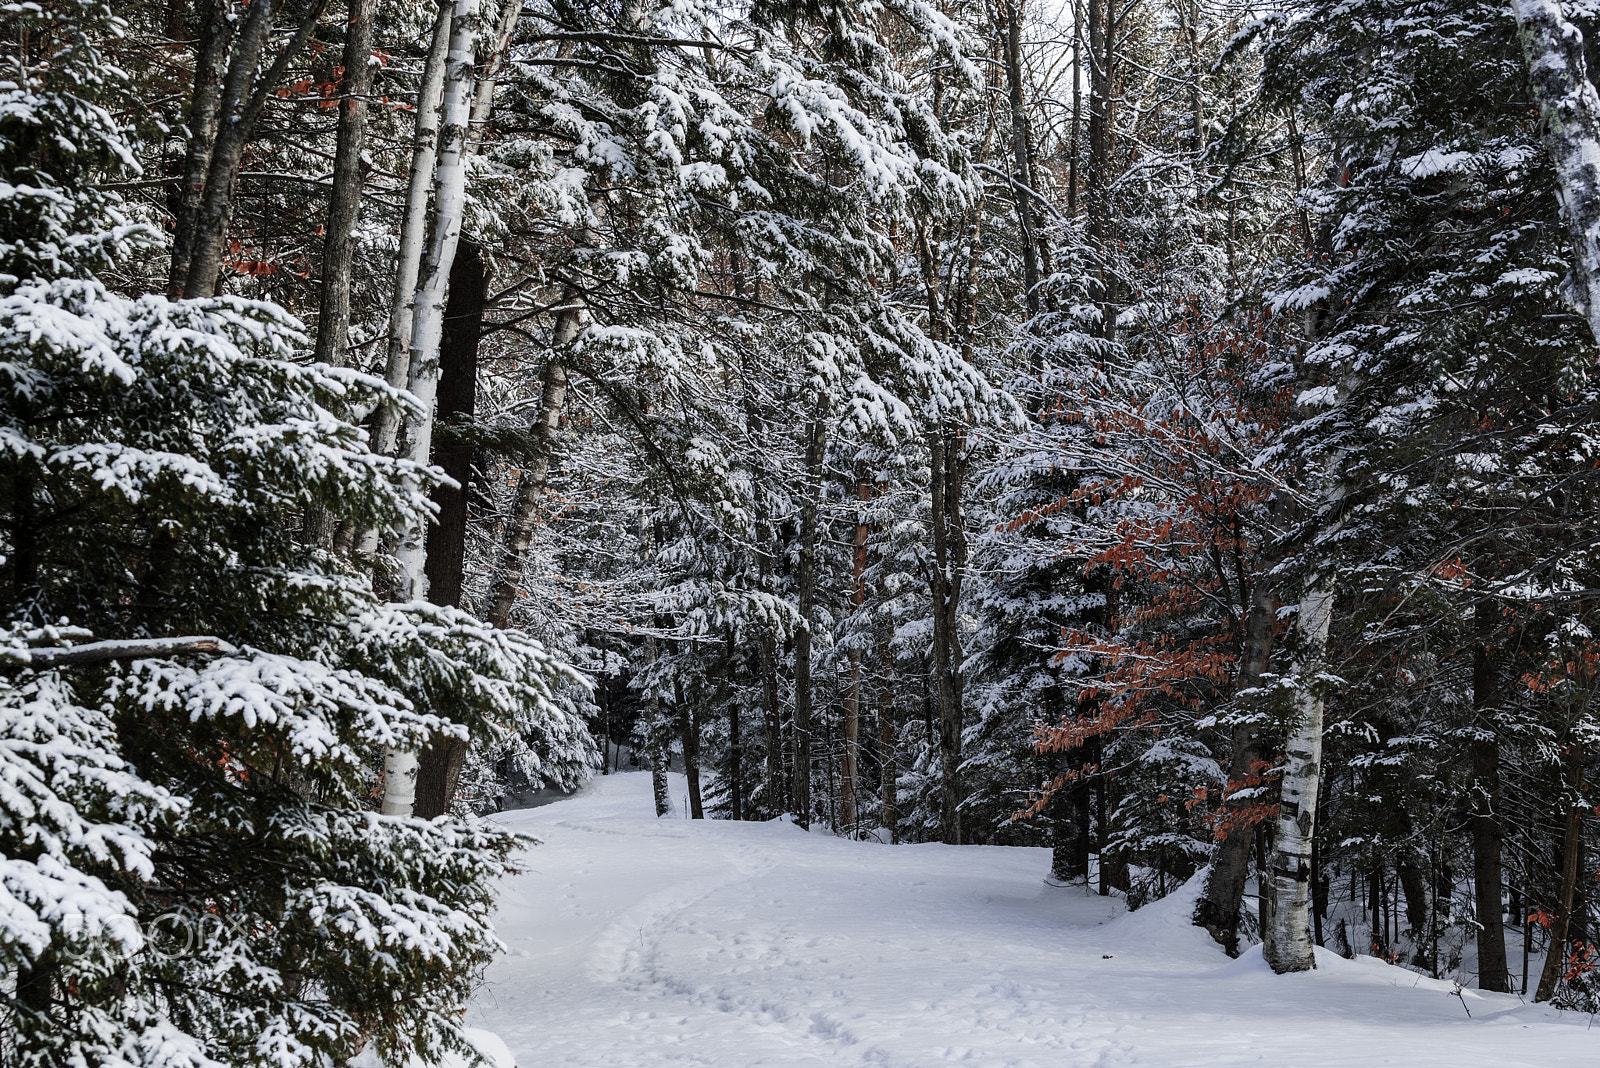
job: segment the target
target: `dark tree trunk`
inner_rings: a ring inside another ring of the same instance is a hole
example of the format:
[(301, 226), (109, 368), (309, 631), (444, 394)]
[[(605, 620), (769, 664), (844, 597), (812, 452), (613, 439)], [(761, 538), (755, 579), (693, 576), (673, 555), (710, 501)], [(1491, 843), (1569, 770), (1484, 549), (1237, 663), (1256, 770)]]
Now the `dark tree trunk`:
[[(859, 737), (862, 700), (862, 670), (860, 650), (853, 648), (849, 654), (849, 683), (846, 695), (843, 729), (844, 738), (840, 790), (840, 829), (852, 837), (856, 836), (858, 827), (857, 802), (859, 767)], [(851, 603), (853, 612), (859, 617), (865, 602), (865, 579), (868, 531), (866, 511), (871, 498), (871, 485), (864, 476), (864, 472), (858, 472), (856, 488), (859, 509), (853, 537)]]
[(432, 494), (439, 511), (438, 523), (428, 533), (426, 567), (430, 602), (453, 607), (461, 604), (473, 446), (454, 439), (448, 428), (472, 417), (475, 411), (478, 352), (485, 303), (487, 276), (479, 247), (463, 240), (452, 265), (440, 355), (441, 372), (436, 405), (436, 424), (443, 432), (433, 450), (433, 460), (458, 486), (438, 488)]
[(1575, 737), (1568, 742), (1564, 788), (1560, 793), (1563, 810), (1562, 870), (1554, 917), (1549, 934), (1549, 947), (1535, 996), (1536, 1003), (1552, 999), (1565, 972), (1568, 942), (1573, 928), (1573, 907), (1575, 902), (1581, 854), (1582, 820), (1584, 809), (1579, 803), (1584, 790), (1586, 770), (1584, 748)]
[[(475, 413), (478, 349), (488, 280), (479, 248), (463, 240), (452, 265), (440, 354), (441, 372), (436, 405), (436, 424), (442, 429)], [(431, 497), (439, 509), (438, 523), (427, 533), (425, 570), (429, 601), (442, 606), (460, 607), (463, 586), (472, 447), (438, 434), (432, 460), (459, 485), (455, 488), (440, 486)], [(420, 756), (414, 815), (427, 819), (447, 814), (454, 799), (468, 744), (460, 739), (439, 739), (424, 748)]]
[(201, 15), (201, 27), (193, 93), (187, 117), (188, 134), (181, 183), (173, 210), (173, 242), (167, 289), (169, 300), (182, 298), (199, 212), (219, 120), (223, 80), (236, 23), (230, 16), (230, 0), (209, 0)]
[(203, 190), (186, 247), (190, 249), (182, 295), (190, 297), (208, 297), (216, 294), (233, 206), (236, 178), (256, 120), (272, 91), (309, 38), (327, 0), (308, 0), (294, 35), (280, 49), (271, 67), (258, 80), (255, 75), (272, 26), (272, 4), (250, 5), (238, 33), (223, 84), (216, 137), (212, 147)]
[(1379, 956), (1385, 956), (1388, 951), (1386, 928), (1383, 918), (1383, 883), (1381, 870), (1375, 870), (1369, 875), (1368, 892), (1368, 909), (1370, 913), (1371, 943), (1369, 952)]
[(766, 792), (768, 810), (774, 817), (786, 809), (789, 793), (784, 774), (781, 706), (777, 659), (776, 639), (770, 628), (763, 627), (758, 640), (761, 664), (766, 754)]
[(956, 532), (960, 523), (959, 504), (949, 499), (956, 480), (951, 477), (956, 444), (947, 437), (945, 426), (938, 426), (930, 433), (931, 475), (931, 520), (934, 557), (929, 573), (932, 599), (934, 680), (938, 717), (938, 745), (941, 775), (941, 840), (947, 844), (962, 844), (960, 767), (961, 755), (962, 706), (959, 639), (955, 632), (960, 592)]
[[(744, 753), (742, 739), (741, 713), (739, 700), (735, 698), (728, 700), (729, 790), (729, 806), (731, 819), (737, 821), (746, 819), (743, 776)], [(732, 675), (736, 660), (736, 647), (731, 629), (726, 636), (726, 652), (727, 674)]]
[[(1223, 808), (1219, 843), (1195, 910), (1194, 924), (1205, 928), (1230, 956), (1237, 956), (1239, 919), (1253, 846), (1257, 840), (1256, 821), (1251, 818), (1251, 805), (1259, 805), (1263, 798), (1237, 796), (1253, 778), (1258, 778), (1259, 743), (1253, 725), (1238, 725), (1232, 731), (1228, 789)], [(1255, 687), (1271, 666), (1278, 602), (1264, 581), (1258, 580), (1252, 593), (1250, 610), (1246, 622), (1246, 649), (1237, 687), (1240, 691)]]
[(1478, 734), (1472, 744), (1473, 782), (1471, 791), (1474, 876), (1474, 896), (1477, 926), (1476, 934), (1480, 989), (1510, 993), (1511, 986), (1506, 952), (1502, 895), (1502, 833), (1500, 818), (1499, 749), (1492, 719), (1498, 703), (1498, 667), (1486, 643), (1476, 652), (1473, 677), (1475, 710), (1478, 716)]
[(1053, 882), (1064, 884), (1088, 879), (1090, 855), (1092, 851), (1092, 829), (1090, 825), (1090, 795), (1086, 783), (1079, 781), (1057, 792), (1052, 804), (1055, 811), (1052, 829), (1052, 853), (1051, 878)]
[(894, 691), (894, 663), (889, 634), (886, 628), (880, 637), (878, 651), (880, 674), (878, 693), (878, 755), (880, 778), (880, 827), (885, 831), (891, 844), (898, 842), (897, 796), (898, 792), (898, 775), (896, 705)]
[(809, 827), (811, 814), (810, 776), (812, 719), (811, 635), (814, 613), (815, 583), (815, 561), (819, 527), (818, 513), (822, 488), (825, 430), (820, 419), (814, 417), (808, 425), (806, 454), (807, 490), (801, 508), (801, 541), (798, 572), (798, 596), (801, 621), (795, 636), (795, 726), (794, 787), (795, 817), (801, 826)]
[(375, 0), (348, 0), (348, 17), (343, 55), (343, 90), (340, 100), (331, 192), (324, 233), (322, 281), (314, 360), (344, 367), (350, 319), (350, 293), (353, 256), (353, 232), (359, 215), (363, 170), (361, 156), (365, 143), (368, 99), (372, 84), (372, 22)]
[(1013, 175), (1012, 190), (1022, 245), (1026, 307), (1031, 316), (1037, 316), (1041, 309), (1039, 286), (1041, 281), (1039, 228), (1036, 223), (1035, 182), (1031, 140), (1022, 75), (1022, 30), (1023, 0), (1002, 0), (999, 8), (1003, 21), (1004, 55), (1009, 97)]
[(1431, 960), (1427, 952), (1431, 941), (1427, 936), (1428, 914), (1428, 882), (1422, 870), (1409, 859), (1400, 863), (1398, 867), (1399, 880), (1405, 899), (1405, 912), (1406, 922), (1410, 930), (1413, 947), (1413, 963), (1431, 970)]
[(683, 753), (691, 819), (702, 820), (704, 816), (700, 771), (700, 730), (699, 719), (691, 702), (685, 700), (681, 678), (674, 678), (674, 702)]

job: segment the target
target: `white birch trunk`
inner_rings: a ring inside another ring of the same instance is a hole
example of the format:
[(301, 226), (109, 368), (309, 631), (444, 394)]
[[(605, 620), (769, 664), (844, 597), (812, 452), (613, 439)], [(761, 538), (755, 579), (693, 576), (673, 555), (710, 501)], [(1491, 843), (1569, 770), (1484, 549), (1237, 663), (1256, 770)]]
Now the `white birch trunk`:
[[(412, 160), (400, 238), (387, 339), (385, 377), (391, 387), (406, 388), (409, 375), (409, 355), (416, 290), (426, 233), (428, 199), (437, 160), (440, 104), (450, 40), (451, 10), (443, 9), (436, 22), (417, 100)], [(390, 455), (396, 446), (400, 418), (392, 409), (380, 409), (373, 445), (375, 451)], [(363, 548), (367, 553), (375, 550), (376, 533), (369, 535), (374, 544)]]
[(1534, 90), (1547, 130), (1545, 145), (1556, 171), (1559, 197), (1572, 251), (1569, 299), (1588, 320), (1595, 338), (1600, 341), (1600, 96), (1587, 75), (1582, 32), (1565, 17), (1557, 0), (1511, 0)]
[(1287, 740), (1279, 811), (1273, 823), (1273, 846), (1270, 857), (1270, 920), (1265, 926), (1263, 951), (1270, 966), (1278, 973), (1305, 971), (1315, 967), (1310, 913), (1311, 887), (1311, 852), (1315, 828), (1325, 704), (1322, 687), (1317, 678), (1323, 669), (1334, 598), (1332, 571), (1312, 575), (1302, 594), (1297, 625), (1303, 645), (1298, 669), (1299, 683), (1294, 700), (1295, 723)]
[(523, 0), (503, 0), (502, 7), (494, 38), (494, 50), (485, 62), (479, 76), (471, 112), (471, 138), (474, 143), (482, 142), (485, 128), (492, 115), (493, 100), (498, 74), (504, 65), (509, 52), (510, 43), (519, 20)]
[[(460, 237), (465, 201), (465, 144), (474, 86), (475, 46), (479, 7), (478, 0), (456, 0), (444, 80), (440, 144), (435, 172), (431, 236), (423, 276), (414, 298), (408, 387), (420, 406), (406, 418), (406, 458), (425, 465), (430, 458), (435, 403), (440, 372), (439, 354), (449, 276)], [(388, 815), (410, 815), (413, 809), (418, 768), (418, 751), (393, 749), (385, 755), (385, 785), (381, 811)], [(401, 570), (397, 600), (407, 601), (425, 597), (426, 519), (420, 516), (403, 532), (396, 554)]]
[[(1335, 577), (1331, 542), (1343, 525), (1341, 506), (1347, 492), (1343, 469), (1347, 450), (1339, 449), (1330, 460), (1320, 511), (1324, 521), (1320, 535), (1307, 551), (1312, 554), (1296, 620), (1299, 644), (1295, 665), (1296, 689), (1293, 701), (1294, 721), (1287, 736), (1279, 809), (1272, 823), (1273, 838), (1268, 871), (1263, 878), (1263, 896), (1270, 912), (1263, 926), (1263, 953), (1270, 966), (1279, 974), (1315, 969), (1311, 914), (1312, 872), (1312, 846), (1316, 828), (1326, 690), (1321, 678), (1327, 665), (1327, 643), (1333, 614)], [(1341, 390), (1341, 397), (1348, 396), (1349, 387)]]

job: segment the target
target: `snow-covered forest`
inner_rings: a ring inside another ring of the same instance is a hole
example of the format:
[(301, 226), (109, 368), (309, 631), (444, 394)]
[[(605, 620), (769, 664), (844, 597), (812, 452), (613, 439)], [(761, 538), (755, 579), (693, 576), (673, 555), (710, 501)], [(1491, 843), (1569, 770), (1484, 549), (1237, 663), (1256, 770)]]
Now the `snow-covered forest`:
[[(642, 879), (699, 857), (749, 878), (784, 865), (958, 883), (922, 911), (883, 891), (901, 960), (917, 914), (987, 976), (973, 1006), (1008, 986), (1004, 954), (1060, 930), (1059, 969), (1098, 963), (1074, 928), (1103, 923), (1171, 999), (1203, 998), (1194, 968), (1232, 968), (1238, 995), (1304, 1013), (1303, 971), (1336, 971), (1348, 1013), (1379, 1005), (1368, 967), (1453, 995), (1452, 1007), (1543, 1028), (1600, 1011), (1600, 712), (1600, 366), (1600, 100), (1590, 76), (1600, 10), (1586, 0), (1035, 0), (163, 0), (3, 0), (0, 25), (0, 1067), (334, 1068), (364, 1057), (421, 1067), (500, 1058), (467, 1031), (497, 952), (496, 911), (537, 928), (568, 908), (527, 877), (549, 822), (494, 814), (584, 787), (583, 814), (645, 783), (657, 817), (772, 825), (694, 829), (678, 856), (629, 823)], [(715, 986), (718, 1011), (812, 1020), (806, 1054), (661, 1063), (837, 1064), (848, 1011), (778, 1002), (833, 997), (825, 969), (788, 993)], [(668, 943), (612, 944), (682, 911), (622, 897), (590, 970), (646, 997)], [(951, 1034), (938, 1048), (883, 1047), (921, 1068), (972, 1054), (958, 1032), (1061, 1027), (1054, 1016), (957, 1011), (946, 994), (906, 995)], [(525, 1027), (521, 1068), (574, 1056), (503, 990), (493, 1017)], [(1114, 1062), (1117, 1027), (1087, 1063), (1243, 1064), (1178, 1042)], [(1025, 867), (1044, 906), (998, 917)], [(840, 929), (876, 945), (861, 898)], [(724, 920), (705, 967), (745, 937)], [(734, 884), (709, 871), (683, 907)], [(525, 978), (556, 948), (518, 957)]]

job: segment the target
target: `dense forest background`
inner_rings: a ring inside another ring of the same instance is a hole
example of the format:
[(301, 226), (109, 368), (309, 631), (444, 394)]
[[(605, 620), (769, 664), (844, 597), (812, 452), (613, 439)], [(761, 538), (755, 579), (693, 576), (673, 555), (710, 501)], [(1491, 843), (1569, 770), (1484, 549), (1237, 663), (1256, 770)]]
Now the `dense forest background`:
[[(51, 0), (0, 7), (5, 426), (1, 463), (10, 762), (0, 834), (19, 922), (5, 940), (9, 1010), (49, 1062), (75, 1041), (128, 1051), (164, 1027), (198, 1036), (193, 1062), (264, 1063), (455, 1040), (451, 1014), (491, 946), (488, 889), (515, 842), (468, 820), (524, 792), (634, 765), (656, 771), (658, 815), (796, 822), (875, 841), (1050, 845), (1054, 879), (1150, 902), (1208, 867), (1196, 919), (1230, 952), (1264, 938), (1279, 970), (1309, 966), (1311, 942), (1501, 989), (1595, 1010), (1597, 724), (1595, 340), (1553, 104), (1527, 73), (1539, 46), (1532, 15), (1482, 0), (1296, 0), (1271, 13), (1202, 0), (704, 2), (193, 0), (118, 4)], [(233, 948), (132, 967), (118, 922), (238, 914)], [(1571, 23), (1577, 86), (1600, 10), (1544, 5)], [(51, 913), (71, 888), (107, 903)], [(215, 990), (220, 975), (256, 993), (235, 1005)], [(666, 790), (668, 763), (687, 771), (687, 797)]]

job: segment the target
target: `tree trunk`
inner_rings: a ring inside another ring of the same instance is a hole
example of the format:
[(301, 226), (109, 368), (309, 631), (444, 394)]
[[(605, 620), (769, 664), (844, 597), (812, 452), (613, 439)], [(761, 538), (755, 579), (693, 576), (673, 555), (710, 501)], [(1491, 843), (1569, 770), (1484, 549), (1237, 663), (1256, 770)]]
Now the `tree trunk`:
[(810, 780), (812, 717), (811, 642), (814, 619), (815, 561), (819, 528), (818, 513), (822, 488), (825, 429), (819, 416), (814, 415), (806, 427), (807, 443), (805, 457), (807, 485), (801, 508), (801, 542), (797, 576), (800, 624), (795, 635), (795, 714), (794, 799), (796, 820), (802, 827), (809, 827), (811, 814), (811, 784)]
[(1502, 833), (1500, 822), (1499, 750), (1493, 720), (1498, 703), (1498, 668), (1487, 642), (1476, 651), (1473, 676), (1474, 704), (1478, 716), (1477, 735), (1472, 743), (1473, 779), (1471, 794), (1477, 951), (1479, 964), (1479, 985), (1482, 990), (1511, 992), (1505, 940), (1502, 888)]
[(1405, 898), (1405, 917), (1411, 936), (1414, 964), (1432, 970), (1428, 949), (1427, 927), (1428, 923), (1427, 881), (1422, 870), (1410, 858), (1400, 861), (1397, 869), (1400, 885)]
[(520, 475), (511, 515), (491, 586), (485, 619), (497, 628), (507, 627), (517, 597), (547, 483), (565, 409), (569, 383), (567, 369), (562, 360), (565, 351), (582, 332), (585, 319), (584, 305), (576, 288), (565, 288), (562, 305), (552, 329), (552, 354), (543, 372), (539, 414), (532, 428), (537, 451)]
[[(768, 815), (776, 816), (785, 810), (789, 792), (784, 779), (782, 725), (776, 627), (764, 622), (759, 625), (756, 637), (759, 672), (761, 676), (765, 735), (765, 793)], [(776, 560), (778, 550), (765, 479), (757, 478), (754, 489), (755, 553), (761, 591), (769, 597), (776, 597)], [(748, 353), (742, 365), (745, 382), (743, 401), (746, 439), (752, 455), (763, 455), (765, 450), (764, 437), (765, 423), (751, 388), (757, 372)], [(736, 256), (733, 263), (735, 293), (742, 296), (744, 288), (742, 272)]]
[(354, 242), (351, 237), (359, 215), (363, 170), (361, 155), (365, 144), (367, 105), (372, 83), (372, 19), (375, 0), (348, 0), (348, 19), (343, 56), (343, 92), (340, 99), (331, 195), (325, 225), (322, 282), (314, 361), (344, 367), (350, 319), (350, 292)]
[(782, 724), (777, 658), (776, 639), (771, 628), (763, 625), (758, 639), (762, 678), (766, 751), (766, 793), (770, 813), (777, 815), (786, 809), (789, 792), (784, 778)]
[(1034, 194), (1037, 187), (1032, 162), (1031, 140), (1022, 75), (1022, 41), (1023, 0), (1001, 0), (1000, 9), (1003, 19), (1004, 53), (1009, 95), (1013, 173), (1011, 185), (1022, 245), (1026, 307), (1031, 316), (1037, 316), (1041, 309), (1039, 286), (1041, 279), (1039, 248), (1040, 235), (1035, 220)]
[(1556, 173), (1558, 189), (1572, 255), (1568, 294), (1579, 312), (1588, 319), (1593, 336), (1600, 341), (1600, 96), (1587, 75), (1582, 33), (1565, 17), (1557, 0), (1511, 0), (1537, 103), (1547, 128), (1546, 147)]
[[(849, 682), (846, 697), (843, 727), (844, 747), (841, 774), (840, 829), (855, 838), (858, 824), (857, 809), (859, 728), (862, 688), (862, 670), (860, 649), (853, 646), (849, 653)], [(853, 540), (851, 605), (856, 616), (856, 626), (861, 626), (860, 614), (865, 602), (865, 574), (867, 558), (867, 509), (870, 501), (871, 485), (865, 478), (858, 475), (856, 489), (859, 508)]]
[(1279, 974), (1314, 969), (1315, 964), (1309, 914), (1311, 883), (1311, 842), (1314, 834), (1321, 761), (1323, 718), (1325, 707), (1324, 684), (1317, 678), (1326, 664), (1326, 648), (1334, 600), (1333, 575), (1325, 568), (1311, 575), (1302, 594), (1298, 618), (1301, 646), (1298, 668), (1299, 679), (1293, 702), (1295, 721), (1287, 739), (1279, 809), (1272, 823), (1273, 841), (1269, 864), (1271, 905), (1270, 922), (1264, 930), (1264, 953), (1270, 966)]
[(258, 80), (255, 74), (271, 29), (272, 4), (248, 7), (230, 60), (220, 102), (218, 130), (211, 152), (204, 188), (186, 246), (190, 251), (183, 291), (185, 297), (211, 297), (216, 293), (233, 205), (236, 178), (255, 123), (270, 94), (310, 36), (327, 0), (308, 0), (295, 34), (283, 45), (270, 68)]
[(493, 98), (499, 72), (502, 68), (522, 10), (522, 4), (516, 0), (505, 0), (501, 7), (500, 20), (493, 35), (493, 50), (482, 67), (471, 112), (471, 130), (468, 137), (475, 143), (481, 141), (487, 134), (486, 128), (492, 116)]
[[(1223, 805), (1221, 837), (1193, 916), (1194, 925), (1205, 928), (1230, 956), (1238, 956), (1238, 933), (1240, 913), (1256, 831), (1256, 822), (1249, 818), (1249, 809), (1263, 800), (1261, 785), (1241, 796), (1252, 777), (1258, 777), (1259, 746), (1255, 725), (1242, 723), (1233, 727), (1227, 790)], [(1270, 668), (1279, 603), (1264, 578), (1258, 578), (1253, 588), (1246, 626), (1244, 657), (1236, 691), (1252, 690)]]
[(1084, 783), (1078, 781), (1070, 788), (1058, 790), (1052, 803), (1053, 815), (1051, 833), (1052, 847), (1050, 882), (1061, 885), (1088, 879), (1091, 842), (1088, 833), (1088, 814), (1089, 796)]
[[(738, 821), (746, 819), (743, 783), (743, 747), (741, 735), (740, 703), (736, 696), (728, 699), (729, 792), (729, 810), (731, 819)], [(726, 661), (728, 665), (728, 675), (732, 675), (736, 657), (734, 634), (730, 628), (726, 638)]]
[[(409, 386), (419, 408), (407, 417), (406, 457), (419, 464), (430, 462), (434, 413), (441, 367), (440, 353), (449, 280), (460, 236), (465, 198), (464, 144), (472, 86), (475, 40), (478, 18), (478, 0), (456, 0), (444, 92), (442, 139), (435, 176), (433, 220), (425, 273), (418, 289), (411, 347)], [(384, 814), (410, 815), (413, 810), (418, 761), (416, 750), (392, 749), (385, 757)], [(405, 530), (396, 554), (401, 568), (399, 600), (406, 601), (427, 595), (425, 532), (419, 522)]]
[[(463, 241), (452, 266), (441, 349), (441, 375), (438, 392), (437, 419), (447, 422), (474, 415), (478, 350), (486, 293), (486, 272), (478, 247)], [(458, 485), (437, 487), (431, 497), (439, 509), (438, 523), (428, 531), (425, 564), (429, 601), (440, 606), (460, 607), (462, 595), (473, 448), (469, 444), (453, 443), (434, 447), (433, 459)], [(449, 812), (469, 744), (461, 739), (437, 739), (421, 753), (414, 815), (429, 819)]]
[(1535, 1002), (1545, 1002), (1553, 997), (1566, 971), (1568, 942), (1573, 926), (1573, 909), (1579, 875), (1582, 850), (1582, 796), (1585, 784), (1585, 751), (1581, 743), (1575, 738), (1569, 741), (1566, 764), (1566, 787), (1562, 799), (1565, 810), (1562, 852), (1562, 870), (1555, 913), (1549, 932), (1548, 950), (1535, 996)]
[(167, 289), (169, 300), (182, 297), (199, 211), (219, 122), (223, 80), (236, 23), (231, 17), (230, 0), (210, 0), (205, 12), (196, 61), (194, 89), (187, 121), (188, 131), (181, 189), (173, 219), (173, 242)]
[(1082, 31), (1083, 7), (1082, 0), (1073, 0), (1072, 11), (1072, 23), (1073, 29), (1071, 75), (1071, 113), (1069, 131), (1067, 196), (1067, 216), (1076, 221), (1078, 209), (1078, 194), (1080, 162), (1080, 144), (1082, 125), (1082, 53), (1084, 44)]
[(891, 845), (898, 842), (897, 802), (898, 778), (896, 707), (894, 688), (894, 664), (890, 636), (886, 627), (879, 642), (878, 655), (881, 673), (878, 692), (878, 755), (880, 771), (880, 827), (885, 830)]
[[(451, 8), (442, 7), (437, 17), (416, 103), (411, 166), (401, 228), (387, 335), (385, 378), (389, 385), (397, 389), (405, 388), (409, 373), (409, 350), (415, 306), (416, 289), (426, 236), (428, 199), (436, 165), (441, 101), (450, 36)], [(382, 455), (392, 454), (397, 446), (400, 414), (386, 405), (378, 411), (372, 449)], [(378, 545), (375, 530), (362, 539), (361, 552), (372, 553)]]
[(960, 774), (962, 714), (959, 674), (960, 666), (959, 637), (954, 633), (959, 595), (959, 578), (956, 564), (955, 525), (950, 497), (953, 481), (950, 475), (955, 444), (947, 438), (945, 427), (939, 426), (930, 433), (931, 475), (931, 522), (934, 560), (929, 572), (933, 619), (934, 684), (938, 716), (938, 741), (941, 775), (941, 838), (947, 844), (962, 844)]
[[(667, 740), (667, 730), (661, 708), (660, 684), (652, 680), (650, 694), (650, 712), (644, 732), (646, 759), (652, 775), (652, 791), (657, 819), (670, 814), (671, 804), (667, 773), (670, 760), (670, 749)], [(653, 676), (658, 657), (657, 640), (653, 633), (646, 637), (647, 653)], [(641, 514), (641, 528), (646, 524)]]
[(683, 751), (691, 819), (704, 820), (700, 775), (700, 730), (698, 717), (690, 703), (685, 700), (681, 678), (674, 678), (674, 700)]

